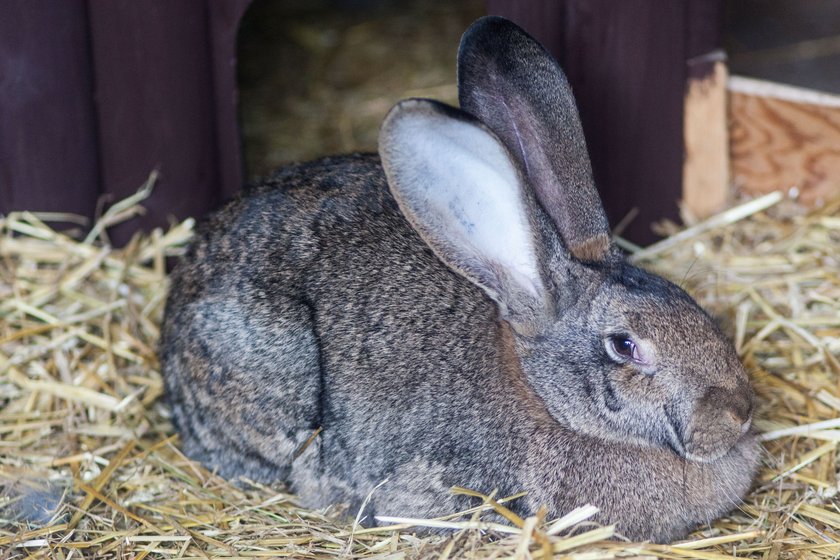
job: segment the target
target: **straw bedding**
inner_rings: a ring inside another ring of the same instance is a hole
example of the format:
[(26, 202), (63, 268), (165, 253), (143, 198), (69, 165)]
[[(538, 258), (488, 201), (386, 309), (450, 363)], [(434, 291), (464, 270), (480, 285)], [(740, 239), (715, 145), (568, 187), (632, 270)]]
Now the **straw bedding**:
[[(148, 558), (284, 557), (297, 558), (606, 558), (613, 557), (714, 558), (734, 556), (757, 558), (839, 557), (840, 505), (838, 498), (838, 450), (840, 427), (840, 199), (816, 211), (786, 216), (779, 211), (780, 194), (772, 194), (680, 232), (632, 256), (636, 261), (681, 283), (728, 326), (754, 381), (760, 403), (756, 423), (767, 452), (754, 490), (731, 515), (699, 529), (689, 540), (669, 546), (625, 542), (610, 528), (588, 523), (592, 508), (581, 508), (558, 520), (516, 517), (504, 508), (505, 496), (484, 496), (484, 508), (439, 520), (392, 520), (393, 525), (368, 530), (355, 523), (365, 512), (303, 510), (281, 486), (269, 487), (245, 480), (231, 484), (182, 456), (162, 398), (163, 386), (155, 349), (166, 290), (165, 258), (178, 255), (191, 235), (192, 220), (134, 239), (125, 249), (110, 249), (104, 236), (105, 227), (134, 215), (149, 192), (148, 185), (135, 196), (111, 208), (86, 238), (57, 232), (45, 223), (46, 216), (22, 212), (0, 217), (0, 493), (0, 558)], [(35, 503), (57, 506), (33, 526), (14, 519), (17, 513)], [(453, 528), (430, 537), (414, 536), (416, 525)]]

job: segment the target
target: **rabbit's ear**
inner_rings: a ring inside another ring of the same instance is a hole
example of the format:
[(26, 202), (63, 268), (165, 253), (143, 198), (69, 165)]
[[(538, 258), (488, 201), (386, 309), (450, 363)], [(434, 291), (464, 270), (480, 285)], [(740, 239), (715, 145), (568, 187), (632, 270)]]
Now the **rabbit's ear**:
[(458, 57), (458, 83), (461, 108), (479, 118), (498, 136), (519, 162), (540, 203), (551, 218), (572, 254), (584, 262), (605, 260), (610, 253), (611, 239), (608, 222), (593, 180), (591, 167), (575, 102), (568, 81), (556, 61), (540, 44), (516, 25), (504, 18), (489, 16), (478, 20), (466, 31), (461, 41)]
[(533, 329), (546, 318), (551, 301), (540, 272), (539, 252), (520, 173), (508, 152), (496, 136), (471, 115), (434, 101), (412, 99), (397, 104), (387, 116), (380, 131), (379, 150), (390, 188), (402, 211), (414, 228), (443, 262), (481, 288), (499, 305), (503, 317), (519, 330)]

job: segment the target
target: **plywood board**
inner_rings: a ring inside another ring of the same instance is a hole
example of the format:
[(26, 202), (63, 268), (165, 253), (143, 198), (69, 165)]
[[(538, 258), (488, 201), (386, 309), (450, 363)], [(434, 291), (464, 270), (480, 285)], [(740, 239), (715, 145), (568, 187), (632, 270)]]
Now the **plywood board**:
[(737, 191), (752, 195), (757, 195), (780, 189), (788, 191), (794, 188), (800, 201), (807, 205), (818, 205), (824, 200), (840, 195), (840, 96), (763, 81), (733, 76), (729, 81), (730, 150), (733, 183)]

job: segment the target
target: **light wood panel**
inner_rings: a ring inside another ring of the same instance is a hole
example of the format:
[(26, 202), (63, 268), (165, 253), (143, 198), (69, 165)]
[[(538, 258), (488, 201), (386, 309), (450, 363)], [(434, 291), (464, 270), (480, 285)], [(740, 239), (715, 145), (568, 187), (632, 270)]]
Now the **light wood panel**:
[(732, 181), (736, 190), (747, 194), (756, 195), (778, 190), (798, 189), (799, 200), (806, 205), (814, 205), (840, 194), (840, 96), (820, 93), (810, 90), (740, 77), (732, 77), (729, 81), (730, 146)]
[[(684, 138), (685, 152), (683, 166), (683, 194), (681, 209), (684, 221), (688, 223), (708, 217), (725, 209), (730, 199), (728, 130), (727, 125), (727, 69), (723, 53), (719, 51), (689, 61), (690, 75), (684, 106)], [(694, 67), (706, 69), (699, 74), (693, 71)]]

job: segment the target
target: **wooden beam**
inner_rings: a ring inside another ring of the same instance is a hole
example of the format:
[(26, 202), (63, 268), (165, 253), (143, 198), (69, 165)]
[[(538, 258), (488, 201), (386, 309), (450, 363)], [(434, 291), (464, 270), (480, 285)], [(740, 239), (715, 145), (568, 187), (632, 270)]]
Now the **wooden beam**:
[(729, 145), (727, 119), (727, 69), (723, 52), (717, 51), (689, 61), (689, 77), (684, 105), (684, 140), (685, 150), (682, 181), (683, 194), (681, 210), (684, 221), (690, 223), (708, 217), (725, 209), (728, 205), (730, 189), (729, 172)]

